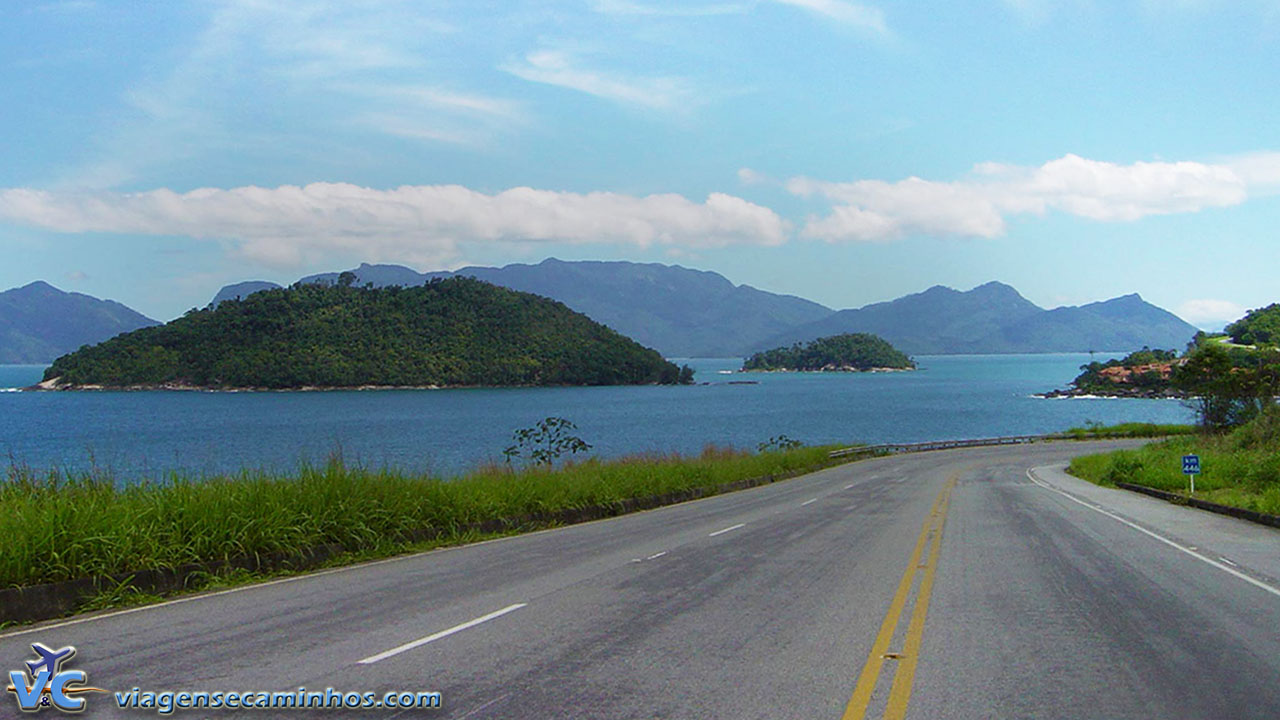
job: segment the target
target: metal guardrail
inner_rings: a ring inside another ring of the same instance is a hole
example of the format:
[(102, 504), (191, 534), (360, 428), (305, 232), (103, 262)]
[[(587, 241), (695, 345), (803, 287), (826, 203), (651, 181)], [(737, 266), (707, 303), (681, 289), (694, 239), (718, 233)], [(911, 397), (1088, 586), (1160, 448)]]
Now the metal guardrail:
[(893, 443), (846, 448), (829, 452), (829, 457), (834, 458), (866, 453), (873, 454), (891, 454), (968, 447), (1022, 444), (1061, 439), (1073, 439), (1086, 436), (1070, 436), (1058, 434), (1040, 435), (1010, 436), (990, 438), (935, 441), (912, 443)]

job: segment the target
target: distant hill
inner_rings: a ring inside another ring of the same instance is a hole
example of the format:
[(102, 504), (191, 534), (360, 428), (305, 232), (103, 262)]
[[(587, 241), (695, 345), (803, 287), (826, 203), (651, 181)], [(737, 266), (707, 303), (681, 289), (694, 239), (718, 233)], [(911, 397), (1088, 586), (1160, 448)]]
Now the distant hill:
[(274, 282), (266, 281), (246, 281), (223, 287), (212, 300), (210, 304), (215, 307), (228, 300), (242, 299), (253, 293), (264, 290), (277, 289), (282, 287)]
[[(745, 355), (752, 342), (832, 314), (832, 309), (794, 296), (774, 294), (745, 285), (736, 285), (717, 273), (667, 265), (624, 262), (566, 262), (551, 258), (535, 265), (514, 264), (503, 267), (466, 267), (454, 272), (418, 273), (404, 266), (363, 264), (354, 270), (357, 285), (368, 283), (378, 286), (420, 284), (436, 277), (468, 276), (506, 287), (552, 298), (670, 357), (716, 357)], [(303, 277), (301, 282), (336, 282), (339, 272)]]
[(553, 300), (503, 288), (469, 278), (449, 278), (418, 286), (369, 289), (339, 285), (306, 284), (259, 292), (187, 314), (164, 325), (141, 329), (57, 359), (43, 376), (50, 387), (153, 387), (298, 389), (308, 387), (574, 385), (674, 383), (692, 378), (656, 353)]
[(866, 332), (878, 335), (909, 354), (954, 354), (1080, 352), (1151, 347), (1183, 347), (1198, 330), (1171, 313), (1143, 301), (1137, 293), (1087, 305), (1046, 310), (1025, 299), (1013, 287), (993, 281), (964, 292), (940, 286), (915, 294), (854, 310), (843, 310), (816, 322), (798, 326), (757, 344), (760, 349), (841, 333)]
[(84, 345), (101, 342), (120, 333), (158, 324), (157, 322), (117, 302), (97, 299), (84, 294), (64, 292), (41, 280), (22, 287), (0, 292), (0, 364), (45, 364)]

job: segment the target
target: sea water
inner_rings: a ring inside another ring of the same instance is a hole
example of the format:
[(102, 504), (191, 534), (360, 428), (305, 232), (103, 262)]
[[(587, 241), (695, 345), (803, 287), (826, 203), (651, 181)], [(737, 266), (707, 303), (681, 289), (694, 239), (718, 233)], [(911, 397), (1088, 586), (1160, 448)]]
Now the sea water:
[[(336, 453), (349, 463), (456, 475), (485, 461), (500, 461), (514, 431), (551, 416), (570, 419), (595, 456), (614, 457), (632, 453), (697, 452), (709, 444), (751, 449), (779, 434), (811, 444), (900, 442), (1045, 433), (1095, 422), (1190, 422), (1192, 413), (1177, 400), (1105, 399), (1041, 399), (1032, 394), (1066, 386), (1084, 363), (1116, 355), (1060, 354), (1052, 355), (921, 356), (918, 371), (875, 373), (740, 373), (740, 358), (677, 360), (695, 367), (698, 385), (675, 387), (592, 387), (302, 392), (0, 392), (0, 460), (36, 468), (107, 469), (126, 482), (176, 471), (198, 475), (250, 469), (291, 470), (303, 462), (319, 463)], [(13, 389), (40, 381), (43, 366), (0, 366), (0, 388)]]

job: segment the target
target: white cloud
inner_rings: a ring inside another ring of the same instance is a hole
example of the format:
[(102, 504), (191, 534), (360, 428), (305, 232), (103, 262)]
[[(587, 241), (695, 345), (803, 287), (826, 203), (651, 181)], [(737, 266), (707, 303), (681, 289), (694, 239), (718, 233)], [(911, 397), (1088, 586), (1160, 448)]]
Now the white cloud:
[(857, 28), (874, 31), (879, 34), (888, 34), (883, 12), (879, 9), (871, 6), (844, 0), (773, 0), (778, 3), (804, 9), (831, 20)]
[(744, 185), (758, 185), (768, 183), (772, 180), (768, 175), (747, 167), (742, 167), (737, 172), (738, 181)]
[(1259, 153), (1216, 164), (1196, 162), (1140, 162), (1122, 165), (1067, 155), (1034, 168), (985, 162), (976, 166), (968, 178), (955, 181), (929, 181), (914, 176), (901, 181), (863, 180), (842, 183), (818, 181), (801, 177), (791, 179), (786, 186), (794, 195), (826, 197), (836, 203), (826, 217), (810, 217), (803, 231), (806, 236), (829, 240), (879, 241), (915, 234), (997, 237), (1005, 232), (1008, 216), (1023, 214), (1043, 215), (1053, 210), (1104, 222), (1131, 221), (1149, 216), (1200, 211), (1208, 208), (1232, 206), (1280, 186), (1280, 153)]
[(0, 218), (57, 231), (179, 236), (228, 242), (237, 252), (258, 261), (287, 267), (324, 251), (349, 250), (374, 260), (400, 260), (440, 266), (456, 257), (460, 244), (483, 242), (535, 243), (548, 242), (619, 244), (689, 248), (721, 247), (738, 244), (775, 245), (785, 242), (790, 228), (773, 211), (727, 194), (713, 193), (701, 204), (672, 193), (639, 197), (607, 192), (573, 193), (517, 187), (490, 196), (458, 185), (410, 186), (381, 190), (340, 183), (315, 183), (306, 186), (208, 188), (179, 193), (166, 189), (135, 193), (62, 193), (19, 188), (0, 190)]
[(1246, 314), (1247, 308), (1231, 301), (1215, 299), (1192, 299), (1181, 304), (1176, 311), (1179, 316), (1202, 329), (1217, 330), (1229, 323), (1239, 319)]
[[(463, 91), (457, 74), (443, 71), (434, 62), (441, 39), (453, 35), (457, 29), (435, 17), (436, 9), (401, 0), (363, 0), (357, 3), (311, 0), (268, 2), (261, 0), (221, 0), (197, 5), (196, 10), (209, 10), (204, 28), (175, 47), (121, 95), (125, 108), (118, 122), (105, 125), (99, 137), (102, 149), (86, 166), (65, 170), (61, 184), (77, 187), (110, 187), (136, 181), (155, 168), (190, 163), (194, 158), (264, 148), (277, 152), (294, 148), (313, 153), (320, 145), (341, 151), (332, 126), (355, 125), (366, 131), (443, 143), (489, 141), (520, 121), (519, 105)], [(260, 118), (297, 109), (311, 108), (307, 123)], [(400, 121), (367, 122), (366, 116)], [(405, 124), (419, 128), (419, 132), (403, 133)], [(319, 130), (307, 135), (312, 122)], [(359, 109), (352, 119), (348, 108)]]
[(505, 64), (501, 69), (525, 80), (568, 88), (616, 102), (654, 110), (675, 111), (682, 110), (697, 102), (697, 95), (687, 79), (675, 77), (644, 77), (583, 67), (568, 53), (560, 50), (544, 49), (527, 54), (522, 62)]
[(684, 2), (675, 6), (669, 6), (632, 2), (628, 0), (595, 0), (591, 7), (597, 12), (611, 15), (673, 17), (686, 16), (690, 17), (740, 14), (748, 11), (751, 7), (751, 3), (725, 3), (697, 4)]

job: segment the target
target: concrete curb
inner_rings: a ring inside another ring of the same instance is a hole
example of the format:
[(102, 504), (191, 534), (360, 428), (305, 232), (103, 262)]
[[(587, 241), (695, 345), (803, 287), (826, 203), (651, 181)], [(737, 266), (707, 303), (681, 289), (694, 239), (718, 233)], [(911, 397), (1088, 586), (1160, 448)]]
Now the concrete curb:
[[(75, 613), (89, 599), (103, 592), (120, 589), (164, 595), (190, 588), (204, 578), (229, 570), (267, 571), (312, 569), (345, 552), (365, 549), (325, 543), (300, 553), (280, 553), (245, 556), (216, 561), (29, 586), (0, 588), (0, 622), (29, 622), (52, 619)], [(473, 533), (486, 534), (522, 529), (527, 530), (593, 521), (755, 487), (814, 472), (844, 463), (829, 463), (817, 468), (742, 480), (704, 488), (696, 488), (640, 498), (631, 498), (614, 502), (482, 521), (446, 528), (427, 527), (401, 534), (399, 541), (406, 544)]]
[(1180, 494), (1149, 487), (1116, 481), (1115, 485), (1120, 488), (1165, 500), (1177, 504), (1185, 505), (1273, 527), (1280, 528), (1280, 516), (1272, 515), (1206, 501)]

